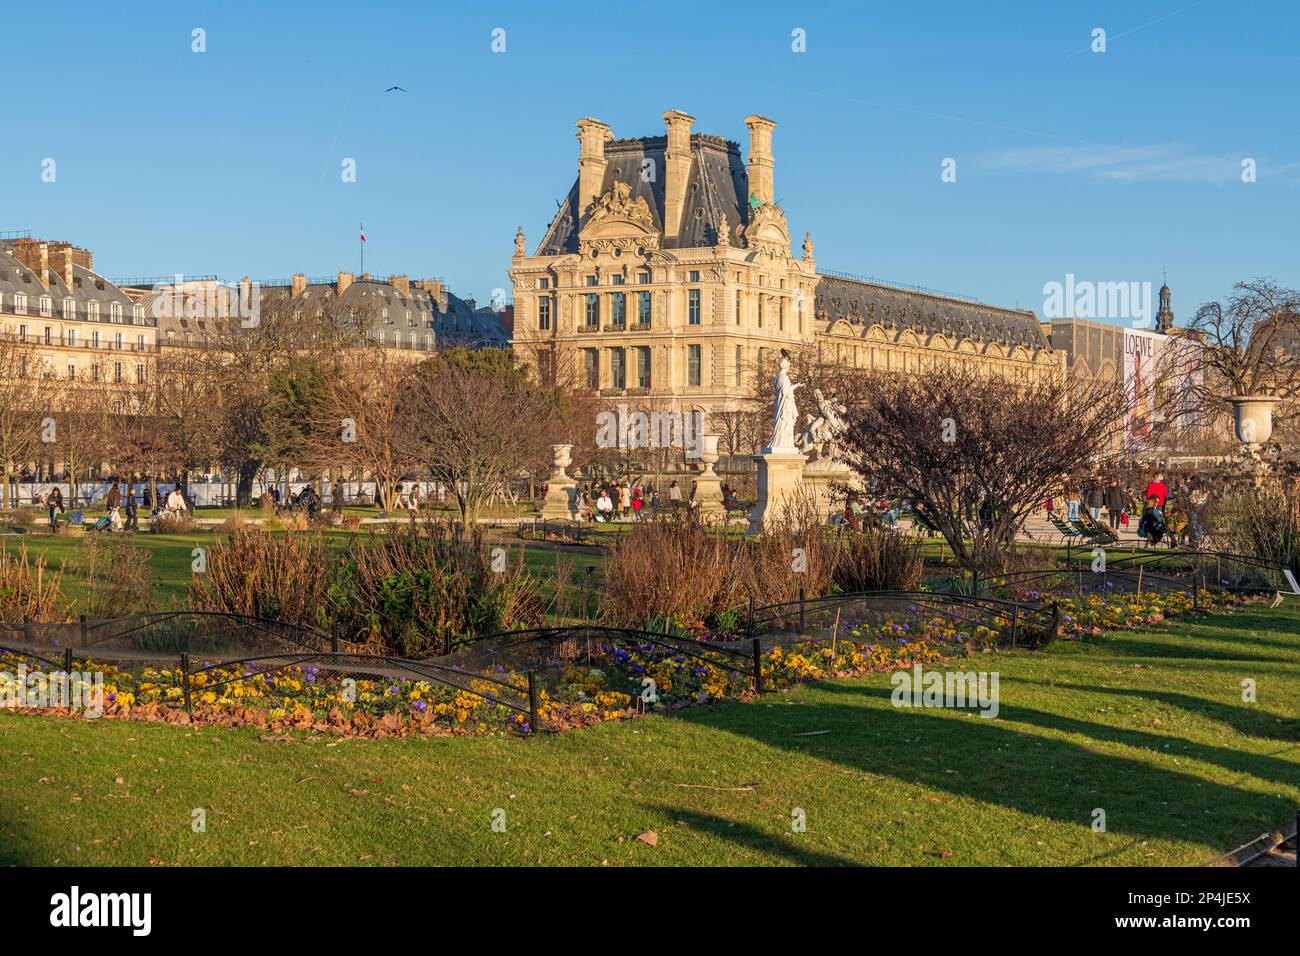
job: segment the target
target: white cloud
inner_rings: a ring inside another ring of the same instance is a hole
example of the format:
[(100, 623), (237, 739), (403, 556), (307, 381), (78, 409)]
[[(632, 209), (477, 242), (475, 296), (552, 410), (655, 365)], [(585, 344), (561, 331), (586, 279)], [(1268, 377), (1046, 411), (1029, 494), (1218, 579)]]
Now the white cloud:
[[(1132, 182), (1169, 182), (1226, 184), (1240, 181), (1242, 160), (1249, 154), (1198, 155), (1177, 143), (1140, 146), (1098, 145), (1022, 147), (992, 152), (979, 157), (981, 164), (996, 170), (1048, 175), (1079, 176), (1093, 180), (1125, 183)], [(1260, 180), (1270, 176), (1294, 177), (1300, 170), (1300, 162), (1270, 167), (1261, 160), (1259, 167)]]

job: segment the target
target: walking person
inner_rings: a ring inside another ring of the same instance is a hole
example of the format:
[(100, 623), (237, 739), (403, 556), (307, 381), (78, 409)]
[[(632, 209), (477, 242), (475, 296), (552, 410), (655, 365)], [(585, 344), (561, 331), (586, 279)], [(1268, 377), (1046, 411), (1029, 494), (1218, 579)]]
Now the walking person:
[(61, 490), (58, 486), (55, 486), (48, 495), (46, 499), (49, 511), (49, 522), (52, 533), (57, 534), (58, 530), (57, 526), (56, 511), (60, 513), (64, 512), (64, 505)]
[(670, 508), (675, 508), (680, 504), (681, 498), (681, 491), (677, 481), (674, 479), (670, 484), (668, 495), (670, 504)]
[(1105, 503), (1104, 497), (1105, 493), (1101, 478), (1093, 478), (1087, 490), (1087, 505), (1091, 516), (1094, 522), (1101, 522), (1101, 513)]
[(1112, 530), (1118, 531), (1121, 523), (1120, 519), (1125, 509), (1125, 495), (1119, 487), (1117, 480), (1111, 479), (1105, 491), (1105, 504), (1108, 514), (1108, 523)]
[(1067, 494), (1067, 520), (1073, 522), (1079, 519), (1081, 504), (1080, 495), (1077, 484), (1072, 484)]
[(106, 507), (110, 521), (110, 528), (114, 531), (122, 531), (123, 523), (120, 512), (122, 496), (118, 482), (115, 478), (106, 498)]
[(126, 520), (125, 529), (133, 532), (138, 531), (138, 508), (133, 484), (128, 481), (126, 493), (124, 497), (126, 516)]

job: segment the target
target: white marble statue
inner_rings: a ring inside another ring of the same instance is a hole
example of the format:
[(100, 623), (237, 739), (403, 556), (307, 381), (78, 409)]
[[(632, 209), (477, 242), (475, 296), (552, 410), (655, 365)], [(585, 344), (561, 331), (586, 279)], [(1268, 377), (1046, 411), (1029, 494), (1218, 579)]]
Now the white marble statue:
[(814, 389), (814, 395), (817, 407), (817, 414), (807, 414), (807, 423), (797, 442), (798, 447), (805, 453), (815, 453), (816, 460), (830, 459), (838, 455), (838, 437), (848, 429), (841, 415), (847, 411), (846, 406), (824, 395), (820, 389)]
[(765, 452), (795, 452), (799, 450), (795, 442), (795, 428), (799, 413), (795, 399), (795, 392), (803, 383), (792, 383), (789, 375), (790, 361), (789, 353), (782, 349), (778, 371), (774, 378), (774, 421), (772, 434)]

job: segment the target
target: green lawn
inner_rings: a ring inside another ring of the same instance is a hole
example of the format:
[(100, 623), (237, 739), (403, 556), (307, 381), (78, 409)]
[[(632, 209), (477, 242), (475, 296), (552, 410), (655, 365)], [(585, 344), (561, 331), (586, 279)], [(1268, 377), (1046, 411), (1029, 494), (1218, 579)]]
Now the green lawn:
[[(734, 704), (538, 737), (346, 740), (306, 735), (268, 741), (249, 731), (0, 714), (0, 864), (687, 864), (1196, 865), (1289, 821), (1300, 800), (1300, 609), (1253, 609), (1053, 646), (1046, 652), (980, 655), (958, 666), (999, 672), (1002, 710), (994, 721), (951, 710), (893, 708), (888, 675), (826, 683)], [(1257, 682), (1258, 704), (1242, 703), (1241, 680)], [(190, 831), (195, 808), (207, 811), (207, 833)], [(1094, 808), (1105, 809), (1107, 832), (1091, 829)], [(791, 832), (795, 808), (806, 812), (806, 833)], [(491, 829), (495, 809), (505, 810), (506, 833)], [(654, 847), (635, 838), (651, 829), (659, 835)]]

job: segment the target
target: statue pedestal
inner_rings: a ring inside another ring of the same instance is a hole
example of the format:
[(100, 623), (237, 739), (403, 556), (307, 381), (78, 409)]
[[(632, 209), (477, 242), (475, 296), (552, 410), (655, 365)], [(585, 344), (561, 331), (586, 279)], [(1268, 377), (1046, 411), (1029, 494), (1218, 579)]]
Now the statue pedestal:
[(722, 501), (721, 478), (717, 474), (705, 475), (701, 474), (695, 478), (695, 487), (694, 500), (697, 513), (702, 516), (721, 516), (726, 512)]
[(703, 518), (712, 519), (725, 515), (725, 507), (722, 501), (721, 478), (714, 470), (714, 466), (719, 459), (718, 446), (721, 436), (708, 434), (702, 436), (700, 453), (701, 471), (696, 477), (693, 502), (696, 513)]
[(808, 465), (803, 472), (803, 482), (807, 496), (812, 499), (816, 508), (823, 518), (828, 519), (832, 515), (843, 511), (846, 497), (844, 487), (855, 483), (856, 473), (844, 463), (831, 459), (820, 459)]
[(754, 510), (750, 516), (747, 534), (752, 535), (760, 534), (774, 523), (779, 522), (786, 507), (795, 505), (801, 497), (801, 485), (806, 456), (796, 450), (779, 450), (765, 449), (763, 453), (752, 457), (758, 465), (758, 499)]
[(544, 519), (552, 519), (575, 520), (579, 517), (576, 501), (577, 495), (577, 484), (571, 480), (552, 480), (548, 482), (547, 493), (540, 511), (540, 516)]
[(547, 484), (547, 492), (540, 514), (543, 519), (561, 519), (574, 520), (578, 519), (577, 496), (577, 485), (567, 474), (566, 469), (571, 462), (572, 445), (566, 444), (553, 445), (553, 469)]

